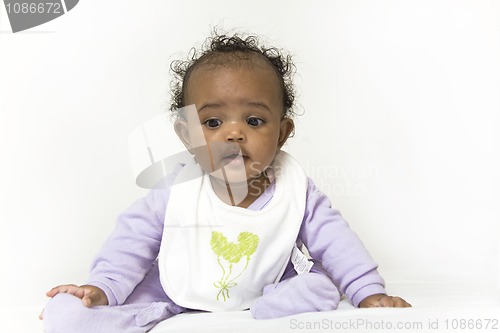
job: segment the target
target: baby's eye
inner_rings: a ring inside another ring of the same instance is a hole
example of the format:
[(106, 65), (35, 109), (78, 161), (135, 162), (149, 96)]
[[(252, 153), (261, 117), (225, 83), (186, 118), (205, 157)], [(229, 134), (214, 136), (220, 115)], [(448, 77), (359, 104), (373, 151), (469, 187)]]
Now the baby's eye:
[(249, 117), (247, 120), (247, 122), (250, 126), (255, 127), (262, 125), (264, 122), (265, 121), (261, 119), (256, 117)]
[(222, 124), (222, 121), (218, 119), (214, 118), (210, 118), (210, 119), (205, 120), (203, 124), (212, 129), (217, 128)]

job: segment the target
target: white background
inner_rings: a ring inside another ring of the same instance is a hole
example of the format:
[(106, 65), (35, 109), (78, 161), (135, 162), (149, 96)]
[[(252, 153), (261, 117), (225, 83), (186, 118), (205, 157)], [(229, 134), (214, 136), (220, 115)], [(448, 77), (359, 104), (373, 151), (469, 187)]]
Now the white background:
[(287, 150), (292, 152), (358, 233), (378, 263), (390, 289), (391, 281), (424, 284), (434, 277), (498, 286), (500, 132), (500, 1), (176, 1), (85, 0), (61, 18), (22, 33), (11, 34), (4, 6), (0, 10), (0, 256), (2, 299), (13, 305), (44, 305), (44, 292), (59, 283), (84, 283), (91, 260), (114, 226), (116, 216), (146, 192), (135, 185), (126, 142), (131, 131), (145, 121), (166, 112), (169, 104), (169, 62), (184, 57), (192, 46), (199, 46), (214, 26), (262, 35), (269, 44), (285, 48), (293, 54), (298, 72), (296, 79), (299, 108), (296, 136), (288, 141)]

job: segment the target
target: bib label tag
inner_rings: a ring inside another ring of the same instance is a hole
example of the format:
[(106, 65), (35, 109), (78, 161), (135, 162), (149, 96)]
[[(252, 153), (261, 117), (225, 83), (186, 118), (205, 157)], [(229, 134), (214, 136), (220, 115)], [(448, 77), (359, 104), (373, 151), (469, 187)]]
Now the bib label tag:
[(291, 260), (292, 263), (297, 273), (300, 274), (309, 272), (313, 265), (313, 262), (309, 261), (307, 257), (300, 251), (296, 245), (294, 245), (294, 247), (292, 251)]

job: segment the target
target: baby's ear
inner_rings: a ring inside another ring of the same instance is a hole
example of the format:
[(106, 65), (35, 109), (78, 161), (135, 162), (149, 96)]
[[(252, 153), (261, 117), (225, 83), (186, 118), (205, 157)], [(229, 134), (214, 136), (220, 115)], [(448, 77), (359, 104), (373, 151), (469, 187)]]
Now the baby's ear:
[(192, 149), (192, 144), (190, 139), (188, 126), (186, 121), (180, 119), (175, 121), (174, 125), (174, 129), (177, 135), (186, 148), (190, 153), (194, 153), (190, 150)]
[(294, 129), (294, 123), (292, 119), (288, 118), (285, 118), (281, 120), (280, 129), (280, 131), (278, 143), (278, 148), (281, 148), (290, 136), (292, 133)]

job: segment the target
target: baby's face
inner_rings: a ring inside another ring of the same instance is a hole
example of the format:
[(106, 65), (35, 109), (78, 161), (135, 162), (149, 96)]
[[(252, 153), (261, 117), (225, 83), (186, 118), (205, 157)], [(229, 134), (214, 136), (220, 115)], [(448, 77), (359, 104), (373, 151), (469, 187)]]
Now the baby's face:
[[(202, 67), (195, 70), (189, 79), (185, 95), (185, 105), (195, 104), (200, 122), (191, 122), (188, 127), (198, 126), (198, 134), (200, 123), (206, 144), (211, 148), (208, 152), (209, 158), (197, 155), (204, 155), (199, 150), (196, 157), (204, 169), (209, 172), (220, 169), (223, 165), (228, 179), (239, 179), (244, 168), (245, 180), (260, 177), (261, 173), (270, 165), (282, 145), (288, 137), (293, 127), (293, 122), (289, 119), (283, 119), (283, 106), (281, 89), (277, 76), (267, 64), (257, 64), (251, 68), (246, 66), (232, 67)], [(195, 129), (189, 132), (195, 133)]]

